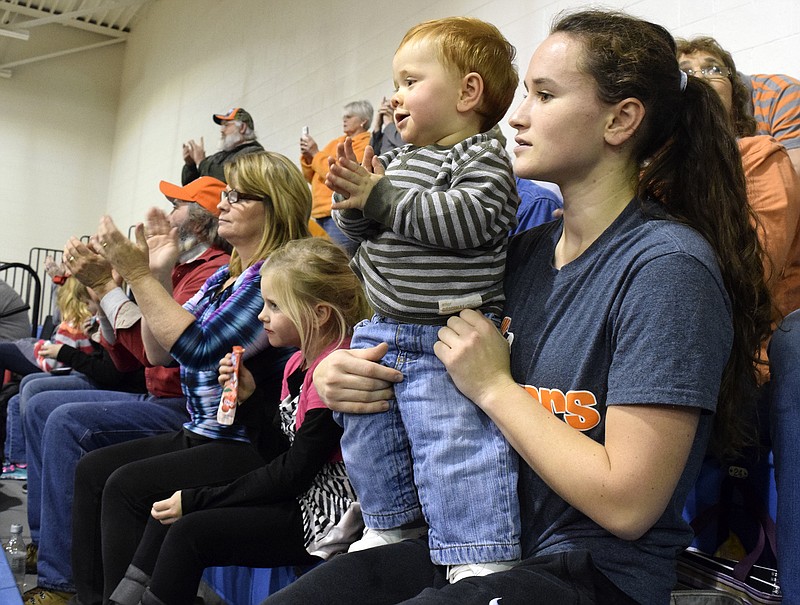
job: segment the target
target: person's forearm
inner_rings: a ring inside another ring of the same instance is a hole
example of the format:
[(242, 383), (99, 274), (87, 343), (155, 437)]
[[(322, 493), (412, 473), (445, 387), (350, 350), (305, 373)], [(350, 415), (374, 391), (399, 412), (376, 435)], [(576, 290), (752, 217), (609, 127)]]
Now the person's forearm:
[(95, 285), (91, 286), (97, 296), (101, 299), (110, 292), (118, 287), (119, 287), (113, 278), (104, 281)]
[[(151, 363), (155, 363), (150, 357), (150, 350), (147, 346), (146, 332), (149, 332), (154, 357), (160, 360), (164, 359), (163, 355), (158, 354), (158, 346), (165, 351), (169, 351), (187, 327), (194, 323), (195, 317), (176, 302), (160, 282), (153, 275), (149, 274), (137, 279), (129, 284), (133, 292), (145, 322), (142, 327), (142, 335)], [(156, 365), (163, 365), (163, 360)]]
[(100, 306), (96, 315), (100, 327), (100, 331), (103, 338), (109, 345), (113, 345), (116, 341), (116, 337), (113, 326)]
[[(658, 520), (669, 500), (685, 465), (697, 425), (699, 413), (687, 408), (649, 405), (613, 406), (607, 410), (607, 426), (611, 427), (605, 444), (595, 441), (557, 417), (534, 397), (510, 379), (506, 385), (487, 391), (481, 406), (496, 424), (523, 459), (559, 496), (609, 531), (623, 539), (637, 539)], [(634, 429), (638, 434), (628, 436)]]
[(174, 360), (168, 350), (163, 347), (150, 329), (146, 317), (141, 320), (141, 330), (140, 332), (147, 360), (151, 365), (158, 366), (169, 366)]

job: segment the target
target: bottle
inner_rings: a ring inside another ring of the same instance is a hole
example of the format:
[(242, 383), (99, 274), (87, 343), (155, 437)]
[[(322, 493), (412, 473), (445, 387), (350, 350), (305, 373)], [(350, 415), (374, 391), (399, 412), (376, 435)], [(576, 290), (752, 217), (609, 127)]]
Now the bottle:
[(238, 400), (238, 377), (239, 367), (244, 348), (240, 346), (234, 346), (231, 353), (232, 373), (230, 379), (223, 390), (217, 413), (217, 420), (220, 424), (227, 425), (233, 424)]
[(12, 524), (10, 530), (11, 536), (9, 540), (4, 546), (4, 550), (11, 570), (13, 574), (18, 588), (21, 595), (24, 591), (25, 570), (26, 558), (26, 546), (22, 537), (22, 524)]

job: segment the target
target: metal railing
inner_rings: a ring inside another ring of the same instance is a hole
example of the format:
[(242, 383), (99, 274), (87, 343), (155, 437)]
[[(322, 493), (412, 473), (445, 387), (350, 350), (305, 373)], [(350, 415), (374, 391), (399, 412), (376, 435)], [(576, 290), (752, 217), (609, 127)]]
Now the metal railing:
[(36, 272), (30, 265), (14, 262), (0, 262), (0, 278), (20, 295), (30, 312), (32, 331), (31, 335), (36, 338), (42, 319), (41, 315), (42, 283)]

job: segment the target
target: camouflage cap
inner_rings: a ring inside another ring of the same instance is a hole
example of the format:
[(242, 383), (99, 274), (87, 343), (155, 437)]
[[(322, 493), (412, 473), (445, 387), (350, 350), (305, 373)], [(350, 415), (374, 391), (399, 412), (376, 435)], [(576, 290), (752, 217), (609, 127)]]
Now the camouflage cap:
[(234, 107), (221, 114), (214, 114), (213, 117), (214, 122), (221, 125), (224, 122), (234, 120), (240, 121), (248, 125), (252, 129), (254, 129), (254, 125), (252, 117), (244, 108)]

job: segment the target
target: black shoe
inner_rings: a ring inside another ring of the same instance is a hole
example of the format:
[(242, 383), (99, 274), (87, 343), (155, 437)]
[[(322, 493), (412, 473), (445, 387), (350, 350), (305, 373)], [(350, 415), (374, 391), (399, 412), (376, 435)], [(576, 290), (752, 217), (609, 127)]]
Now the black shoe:
[(23, 483), (22, 488), (21, 488), (23, 493), (26, 494), (27, 494), (27, 483)]

